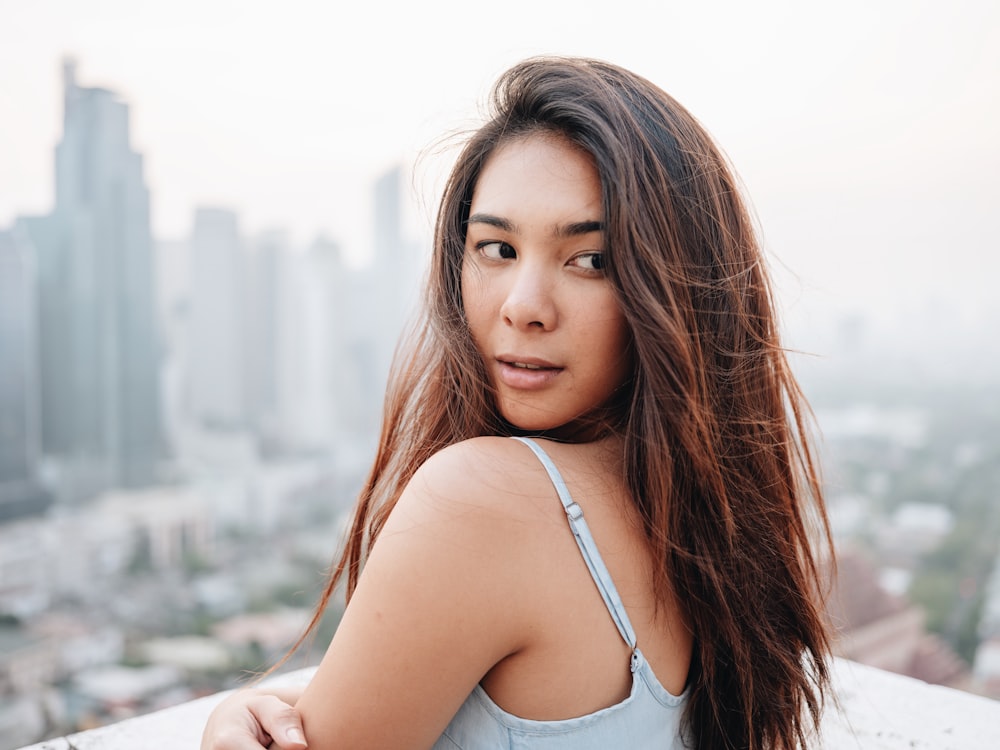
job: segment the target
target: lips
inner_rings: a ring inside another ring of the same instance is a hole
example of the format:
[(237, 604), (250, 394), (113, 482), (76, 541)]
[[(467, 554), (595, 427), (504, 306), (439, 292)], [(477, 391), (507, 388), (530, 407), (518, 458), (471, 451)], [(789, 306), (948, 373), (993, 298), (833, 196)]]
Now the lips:
[(503, 354), (496, 358), (498, 365), (498, 378), (504, 385), (519, 390), (537, 390), (545, 387), (565, 369), (540, 358)]

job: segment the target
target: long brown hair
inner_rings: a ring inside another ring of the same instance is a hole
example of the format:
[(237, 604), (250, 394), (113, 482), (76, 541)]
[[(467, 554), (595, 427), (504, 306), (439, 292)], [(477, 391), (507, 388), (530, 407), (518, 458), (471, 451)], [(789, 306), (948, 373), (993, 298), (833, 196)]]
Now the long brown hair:
[(755, 230), (727, 161), (698, 122), (671, 97), (641, 77), (607, 63), (587, 59), (535, 58), (516, 65), (500, 78), (492, 94), (490, 120), (468, 140), (445, 187), (435, 228), (434, 250), (422, 319), (405, 337), (390, 378), (378, 451), (360, 497), (346, 546), (334, 568), (309, 629), (313, 628), (344, 576), (348, 600), (355, 589), (362, 563), (407, 482), (422, 463), (443, 447), (475, 436), (512, 434), (495, 409), (484, 365), (470, 338), (463, 311), (460, 282), (467, 218), (474, 188), (485, 162), (500, 144), (536, 131), (555, 132), (592, 154), (602, 184), (607, 268), (632, 334), (635, 370), (622, 422), (626, 481), (656, 561), (655, 580), (661, 601), (680, 601), (694, 635), (685, 726), (696, 748), (792, 749), (806, 743), (819, 718), (828, 686), (828, 637), (819, 596), (822, 589), (814, 544), (830, 545), (830, 536), (804, 420), (809, 413), (780, 346), (770, 285)]

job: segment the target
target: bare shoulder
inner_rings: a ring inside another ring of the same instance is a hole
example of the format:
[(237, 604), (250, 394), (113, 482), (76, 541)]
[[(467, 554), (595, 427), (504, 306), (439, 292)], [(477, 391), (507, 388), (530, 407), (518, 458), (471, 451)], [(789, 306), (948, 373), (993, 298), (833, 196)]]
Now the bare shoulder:
[[(526, 447), (513, 440), (482, 438), (461, 443), (437, 453), (419, 469), (404, 490), (373, 545), (351, 599), (315, 678), (298, 703), (311, 747), (429, 747), (478, 682), (499, 662), (533, 645), (542, 598), (535, 589), (538, 570), (555, 567), (539, 561), (552, 544), (542, 544), (548, 528), (558, 520), (558, 512), (545, 522), (547, 508), (562, 512), (559, 503), (540, 497), (544, 472)], [(541, 469), (543, 478), (529, 476)]]
[(535, 521), (550, 517), (558, 521), (561, 511), (559, 504), (551, 501), (554, 491), (543, 467), (527, 447), (518, 441), (499, 437), (478, 437), (455, 444), (438, 452), (420, 467), (403, 493), (393, 515), (408, 516), (412, 514), (434, 516), (440, 521), (444, 515), (455, 522), (476, 526), (506, 521), (515, 522)]
[(499, 479), (504, 480), (527, 469), (538, 466), (538, 461), (524, 444), (512, 438), (486, 436), (468, 439), (443, 449), (430, 458), (417, 472), (440, 479), (462, 479), (482, 483), (492, 483)]
[[(430, 554), (450, 558), (450, 564), (501, 576), (523, 586), (525, 574), (537, 580), (539, 569), (551, 563), (553, 554), (576, 555), (575, 546), (567, 530), (566, 514), (545, 468), (529, 447), (517, 440), (499, 437), (475, 437), (440, 450), (420, 467), (402, 493), (376, 543), (396, 536), (429, 542)], [(538, 439), (537, 443), (549, 455), (568, 484), (570, 491), (597, 527), (617, 527), (623, 511), (620, 474), (615, 471), (614, 446), (591, 444), (570, 444)], [(553, 541), (563, 538), (565, 546)]]

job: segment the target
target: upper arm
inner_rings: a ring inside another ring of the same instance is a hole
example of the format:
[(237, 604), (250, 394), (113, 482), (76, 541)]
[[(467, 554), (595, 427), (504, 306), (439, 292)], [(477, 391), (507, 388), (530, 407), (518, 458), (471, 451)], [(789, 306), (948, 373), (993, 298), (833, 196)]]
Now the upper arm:
[(482, 466), (482, 447), (464, 443), (440, 453), (417, 472), (391, 513), (367, 561), (356, 590), (317, 673), (298, 703), (311, 749), (369, 747), (419, 748), (431, 746), (480, 679), (500, 660), (522, 648), (526, 630), (518, 584), (524, 581), (518, 549), (526, 544), (531, 525), (525, 521), (532, 508), (514, 486), (501, 486), (496, 468)]

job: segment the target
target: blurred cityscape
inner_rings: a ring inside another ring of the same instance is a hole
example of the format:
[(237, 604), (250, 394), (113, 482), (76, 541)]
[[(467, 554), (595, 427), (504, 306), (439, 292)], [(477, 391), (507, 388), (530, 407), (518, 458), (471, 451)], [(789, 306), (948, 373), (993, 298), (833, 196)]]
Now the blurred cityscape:
[[(405, 194), (402, 168), (390, 169), (374, 186), (374, 246), (363, 270), (345, 265), (336, 241), (322, 236), (299, 248), (281, 230), (247, 237), (236, 212), (220, 205), (196, 209), (189, 238), (166, 242), (152, 238), (142, 156), (130, 147), (128, 105), (112, 91), (79, 85), (73, 62), (64, 63), (65, 128), (55, 155), (55, 202), (47, 215), (21, 217), (0, 234), (0, 750), (116, 720), (234, 686), (279, 659), (307, 622), (372, 454), (386, 373), (402, 324), (417, 299), (424, 249), (401, 231)], [(852, 659), (933, 682), (1000, 697), (1000, 404), (996, 362), (957, 353), (942, 365), (912, 355), (905, 341), (887, 345), (865, 318), (850, 314), (827, 324), (838, 359), (796, 363), (820, 429), (819, 444), (840, 565), (829, 611), (841, 634), (837, 650)], [(336, 607), (294, 666), (315, 662), (337, 621)]]

